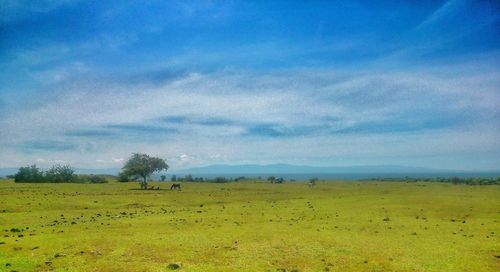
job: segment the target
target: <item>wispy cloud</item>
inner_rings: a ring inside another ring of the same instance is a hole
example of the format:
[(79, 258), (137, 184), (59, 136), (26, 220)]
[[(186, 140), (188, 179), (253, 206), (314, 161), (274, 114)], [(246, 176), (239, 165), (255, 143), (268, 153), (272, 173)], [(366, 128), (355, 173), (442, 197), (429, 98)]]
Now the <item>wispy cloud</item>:
[(49, 0), (39, 1), (27, 3), (27, 1), (19, 0), (4, 0), (1, 4), (1, 16), (0, 22), (8, 22), (17, 21), (25, 19), (30, 16), (34, 13), (42, 14), (58, 8), (70, 2), (70, 0)]
[(68, 136), (79, 137), (94, 137), (99, 138), (104, 137), (115, 136), (119, 135), (111, 131), (103, 130), (80, 129), (76, 130), (73, 130), (65, 132), (64, 131), (64, 135)]
[(177, 132), (177, 130), (172, 128), (163, 127), (146, 125), (140, 124), (117, 124), (115, 125), (110, 125), (104, 126), (107, 128), (114, 129), (118, 131), (124, 132), (139, 133), (150, 133), (152, 134), (157, 133), (164, 134), (173, 133)]
[(444, 17), (448, 16), (448, 15), (453, 13), (460, 9), (461, 7), (465, 7), (466, 0), (446, 0), (439, 8), (435, 10), (427, 17), (416, 27), (415, 26), (415, 30), (420, 30), (425, 27), (427, 27), (433, 24), (434, 24)]
[[(470, 75), (458, 74), (452, 79), (447, 72), (390, 72), (374, 74), (369, 70), (362, 74), (357, 72), (351, 76), (345, 75), (340, 79), (334, 75), (330, 81), (324, 79), (336, 72), (316, 70), (314, 77), (319, 80), (311, 80), (311, 72), (297, 71), (281, 72), (273, 75), (252, 73), (252, 78), (242, 77), (239, 73), (198, 75), (194, 78), (181, 79), (145, 90), (138, 96), (130, 95), (134, 90), (107, 93), (101, 97), (106, 104), (109, 115), (99, 109), (103, 106), (92, 99), (93, 93), (74, 91), (62, 94), (56, 107), (46, 106), (32, 111), (12, 112), (8, 123), (10, 139), (28, 139), (38, 134), (36, 130), (54, 132), (42, 134), (48, 137), (67, 137), (60, 140), (71, 144), (67, 146), (59, 144), (60, 151), (75, 145), (84, 146), (90, 141), (94, 143), (94, 149), (82, 148), (91, 154), (95, 152), (125, 156), (138, 149), (137, 140), (144, 142), (139, 149), (144, 150), (161, 150), (167, 155), (171, 152), (198, 154), (202, 156), (196, 162), (210, 161), (214, 152), (230, 158), (241, 152), (251, 158), (275, 156), (278, 161), (290, 156), (307, 158), (313, 149), (316, 156), (330, 156), (332, 150), (315, 149), (317, 145), (332, 144), (338, 146), (348, 136), (352, 144), (360, 149), (352, 154), (365, 154), (361, 146), (378, 143), (377, 135), (391, 135), (393, 139), (412, 147), (405, 148), (406, 154), (420, 154), (425, 143), (425, 135), (438, 140), (453, 131), (457, 133), (468, 127), (480, 126), (478, 133), (496, 133), (498, 126), (491, 123), (498, 114), (499, 95), (495, 87), (499, 83), (486, 73)], [(284, 150), (277, 152), (270, 146), (286, 146), (294, 141), (309, 151), (301, 155), (290, 154)], [(32, 128), (15, 126), (34, 117), (45, 122)], [(79, 108), (102, 113), (79, 118), (81, 112)], [(500, 148), (490, 141), (481, 143), (493, 150)], [(254, 93), (247, 91), (256, 88), (251, 82), (266, 87)], [(116, 115), (133, 121), (126, 123), (117, 123)], [(410, 138), (408, 133), (421, 135), (421, 141)], [(396, 150), (389, 140), (385, 143), (387, 150)], [(268, 143), (270, 149), (253, 155), (252, 146), (257, 150), (266, 150)], [(232, 94), (218, 97), (228, 89), (232, 89)], [(252, 138), (259, 141), (261, 148), (255, 147)], [(116, 104), (108, 104), (104, 101), (121, 101)], [(64, 118), (53, 118), (61, 113), (65, 113)], [(476, 134), (466, 141), (475, 142)], [(285, 83), (287, 78), (294, 78), (293, 82)], [(122, 152), (112, 154), (120, 147)], [(54, 151), (59, 147), (52, 143)], [(282, 92), (283, 87), (290, 91)]]
[(166, 124), (190, 124), (194, 125), (213, 126), (219, 126), (238, 125), (242, 125), (238, 121), (232, 120), (228, 118), (214, 117), (207, 117), (185, 116), (179, 116), (173, 115), (171, 116), (166, 116), (158, 118), (158, 121), (163, 122)]
[(48, 140), (39, 140), (35, 141), (30, 141), (23, 143), (20, 147), (24, 150), (29, 151), (27, 152), (40, 151), (46, 151), (53, 152), (68, 151), (75, 150), (76, 146), (73, 144), (67, 142)]

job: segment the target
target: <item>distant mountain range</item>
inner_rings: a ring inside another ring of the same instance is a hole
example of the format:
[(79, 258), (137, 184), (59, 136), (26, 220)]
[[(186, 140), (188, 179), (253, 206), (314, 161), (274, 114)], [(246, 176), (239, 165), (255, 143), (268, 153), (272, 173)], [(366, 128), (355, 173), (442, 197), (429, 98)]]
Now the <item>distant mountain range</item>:
[(322, 167), (281, 164), (258, 165), (254, 164), (238, 165), (227, 165), (219, 164), (173, 171), (169, 175), (175, 174), (179, 176), (190, 174), (194, 176), (211, 178), (219, 176), (223, 176), (229, 178), (235, 178), (239, 176), (243, 176), (255, 178), (266, 178), (270, 176), (277, 176), (292, 180), (306, 180), (313, 177), (328, 180), (352, 180), (376, 178), (403, 178), (406, 176), (417, 178), (450, 177), (495, 177), (500, 176), (500, 171), (464, 171), (405, 166), (393, 165), (373, 165), (338, 167)]
[(419, 167), (412, 167), (392, 165), (353, 166), (345, 167), (325, 167), (305, 166), (285, 164), (280, 164), (258, 165), (254, 164), (236, 165), (227, 165), (219, 164), (207, 166), (191, 168), (183, 170), (178, 170), (177, 173), (192, 174), (317, 174), (350, 173), (410, 173), (451, 172), (448, 170), (442, 170)]
[[(217, 176), (234, 177), (240, 176), (255, 177), (261, 176), (266, 177), (271, 175), (280, 176), (291, 179), (303, 179), (314, 176), (321, 177), (327, 179), (354, 179), (378, 177), (402, 177), (406, 176), (415, 177), (450, 177), (454, 176), (469, 177), (493, 177), (500, 176), (500, 171), (465, 171), (436, 169), (421, 167), (416, 167), (393, 165), (371, 165), (359, 166), (337, 167), (321, 167), (285, 164), (278, 164), (260, 165), (254, 164), (232, 165), (219, 164), (178, 170), (172, 170), (167, 172), (167, 176), (176, 175), (181, 176), (189, 174), (200, 177), (213, 177)], [(75, 168), (76, 174), (103, 174), (116, 175), (120, 172), (120, 168), (95, 169)], [(0, 177), (15, 174), (19, 168), (0, 168)], [(152, 178), (159, 179), (160, 174), (155, 174)]]

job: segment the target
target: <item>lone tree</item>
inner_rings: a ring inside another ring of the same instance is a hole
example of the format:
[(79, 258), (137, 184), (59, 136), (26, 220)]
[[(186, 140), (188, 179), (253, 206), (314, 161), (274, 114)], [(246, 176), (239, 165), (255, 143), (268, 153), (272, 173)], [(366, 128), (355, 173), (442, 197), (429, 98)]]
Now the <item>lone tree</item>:
[(131, 158), (129, 158), (123, 167), (123, 174), (129, 177), (136, 178), (142, 178), (141, 185), (141, 189), (147, 189), (147, 179), (152, 173), (163, 170), (167, 170), (169, 167), (163, 159), (149, 156), (150, 155), (144, 154), (134, 153)]

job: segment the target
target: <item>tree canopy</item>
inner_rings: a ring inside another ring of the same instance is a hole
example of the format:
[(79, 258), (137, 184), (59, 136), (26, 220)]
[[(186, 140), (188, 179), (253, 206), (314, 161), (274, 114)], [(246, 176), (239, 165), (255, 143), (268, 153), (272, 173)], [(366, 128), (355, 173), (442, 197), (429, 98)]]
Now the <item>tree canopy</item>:
[(43, 171), (35, 165), (28, 165), (30, 166), (20, 167), (17, 173), (13, 176), (15, 183), (103, 183), (108, 182), (104, 176), (94, 175), (76, 175), (72, 167), (68, 165), (56, 165), (52, 166), (49, 170)]
[(156, 157), (152, 157), (146, 154), (134, 153), (127, 161), (123, 167), (123, 175), (134, 178), (138, 177), (142, 178), (141, 185), (141, 189), (147, 189), (147, 178), (153, 173), (158, 171), (167, 170), (169, 167), (165, 161), (165, 160)]
[(74, 170), (68, 165), (53, 165), (45, 174), (45, 178), (50, 182), (59, 183), (66, 182), (70, 182), (75, 179), (76, 179), (76, 175), (74, 174)]
[(35, 165), (32, 165), (24, 167), (20, 167), (18, 171), (14, 176), (15, 182), (44, 182), (45, 177), (43, 171), (42, 171)]

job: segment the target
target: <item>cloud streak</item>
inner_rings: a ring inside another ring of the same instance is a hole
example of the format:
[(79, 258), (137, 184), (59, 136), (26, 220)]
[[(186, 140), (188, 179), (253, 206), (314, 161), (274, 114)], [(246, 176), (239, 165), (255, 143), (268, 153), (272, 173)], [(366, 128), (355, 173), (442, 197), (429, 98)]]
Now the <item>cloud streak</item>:
[(64, 151), (68, 151), (75, 150), (76, 146), (70, 143), (58, 141), (48, 140), (38, 140), (34, 141), (30, 141), (23, 143), (20, 147), (28, 152), (39, 151), (57, 152)]

